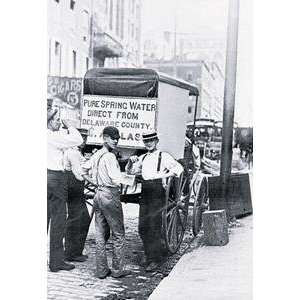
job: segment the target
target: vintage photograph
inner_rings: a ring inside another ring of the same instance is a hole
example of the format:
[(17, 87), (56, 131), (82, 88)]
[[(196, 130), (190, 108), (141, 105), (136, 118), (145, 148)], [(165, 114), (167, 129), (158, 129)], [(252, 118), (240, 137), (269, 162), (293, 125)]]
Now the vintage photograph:
[(47, 152), (47, 299), (160, 300), (253, 300), (252, 275), (253, 194), (252, 189), (253, 167), (252, 50), (252, 0), (47, 0)]

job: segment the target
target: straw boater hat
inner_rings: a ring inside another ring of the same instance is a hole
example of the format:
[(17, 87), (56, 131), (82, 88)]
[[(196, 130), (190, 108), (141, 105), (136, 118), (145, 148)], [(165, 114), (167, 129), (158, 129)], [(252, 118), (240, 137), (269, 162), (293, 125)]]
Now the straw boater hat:
[(148, 141), (157, 139), (158, 141), (158, 135), (156, 131), (154, 130), (150, 131), (146, 133), (143, 133), (142, 136), (142, 140), (144, 141)]

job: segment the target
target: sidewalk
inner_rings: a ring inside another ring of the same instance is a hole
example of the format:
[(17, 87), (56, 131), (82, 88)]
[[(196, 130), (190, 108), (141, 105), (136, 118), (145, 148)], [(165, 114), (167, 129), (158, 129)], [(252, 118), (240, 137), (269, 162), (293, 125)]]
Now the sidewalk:
[(184, 299), (193, 300), (248, 300), (252, 299), (252, 216), (249, 216), (239, 220), (240, 227), (235, 227), (230, 229), (229, 243), (223, 247), (205, 246), (202, 241), (201, 236), (196, 238), (193, 243), (191, 251), (183, 256), (168, 276), (162, 280), (158, 286), (150, 296), (148, 300), (161, 300), (165, 299), (180, 300)]

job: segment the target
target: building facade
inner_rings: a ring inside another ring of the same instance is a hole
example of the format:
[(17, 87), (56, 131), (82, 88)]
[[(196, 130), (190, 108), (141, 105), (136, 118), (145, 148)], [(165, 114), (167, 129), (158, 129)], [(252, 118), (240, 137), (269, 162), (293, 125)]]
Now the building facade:
[[(222, 120), (224, 89), (224, 65), (225, 61), (224, 56), (224, 51), (225, 45), (220, 39), (205, 39), (194, 34), (173, 32), (165, 31), (163, 34), (159, 33), (154, 38), (152, 37), (144, 40), (144, 64), (148, 67), (182, 79), (192, 83), (198, 86), (200, 91), (197, 113), (197, 118), (209, 118), (217, 120)], [(193, 120), (195, 105), (193, 98), (189, 110), (189, 120)]]
[(55, 76), (83, 77), (87, 69), (100, 66), (111, 67), (139, 67), (142, 63), (141, 28), (141, 0), (48, 0), (48, 47), (49, 51), (48, 56), (48, 75)]
[(76, 122), (76, 126), (79, 126), (79, 113), (80, 99), (82, 87), (82, 79), (87, 70), (96, 67), (138, 67), (142, 64), (141, 29), (141, 0), (48, 0), (47, 12), (48, 50), (48, 93), (55, 97), (55, 106), (60, 107), (64, 115)]
[[(222, 120), (224, 89), (224, 76), (222, 71), (216, 63), (210, 63), (203, 61), (193, 60), (177, 61), (175, 66), (174, 61), (154, 60), (144, 60), (145, 66), (170, 75), (174, 75), (176, 72), (176, 77), (192, 83), (198, 86), (200, 92), (197, 111), (197, 118), (208, 118), (216, 120)], [(188, 121), (192, 121), (194, 117), (195, 105), (195, 100), (192, 96), (188, 112)]]

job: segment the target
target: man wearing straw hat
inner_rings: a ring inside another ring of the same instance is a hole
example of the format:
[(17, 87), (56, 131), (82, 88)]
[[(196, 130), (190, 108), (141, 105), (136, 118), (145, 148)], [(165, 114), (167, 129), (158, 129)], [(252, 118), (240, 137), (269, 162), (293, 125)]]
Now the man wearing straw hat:
[[(62, 270), (70, 270), (74, 268), (74, 265), (64, 262), (64, 258), (63, 239), (65, 230), (66, 218), (67, 185), (67, 179), (63, 164), (63, 154), (66, 149), (70, 147), (79, 146), (83, 141), (81, 136), (77, 129), (71, 125), (70, 121), (66, 120), (60, 120), (57, 110), (53, 110), (51, 107), (47, 107), (47, 189), (47, 232), (50, 224), (50, 252), (49, 265), (50, 271), (55, 272)], [(66, 130), (59, 130), (62, 124), (68, 129)]]
[(152, 131), (142, 135), (144, 145), (148, 152), (138, 157), (134, 156), (130, 157), (125, 171), (130, 174), (141, 175), (142, 179), (142, 198), (140, 202), (139, 219), (139, 233), (143, 243), (146, 260), (146, 271), (154, 271), (159, 265), (167, 253), (161, 233), (162, 225), (162, 211), (164, 203), (165, 194), (165, 190), (163, 186), (163, 180), (171, 176), (179, 176), (183, 172), (183, 168), (168, 152), (162, 152), (157, 149), (157, 144), (160, 142), (156, 131)]
[(84, 181), (82, 165), (85, 160), (81, 152), (85, 145), (87, 137), (88, 130), (84, 129), (79, 129), (83, 139), (83, 142), (80, 146), (67, 149), (64, 153), (64, 167), (66, 171), (68, 180), (68, 196), (67, 200), (68, 214), (65, 238), (65, 256), (67, 261), (84, 262), (88, 257), (82, 253), (88, 232), (90, 223), (90, 218), (88, 210), (84, 200)]

